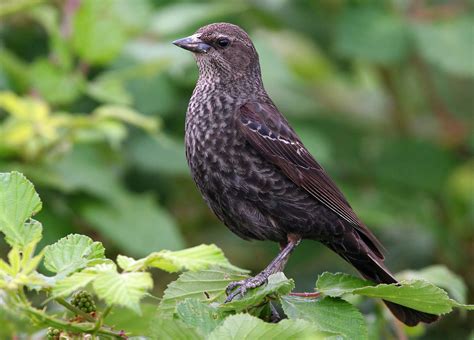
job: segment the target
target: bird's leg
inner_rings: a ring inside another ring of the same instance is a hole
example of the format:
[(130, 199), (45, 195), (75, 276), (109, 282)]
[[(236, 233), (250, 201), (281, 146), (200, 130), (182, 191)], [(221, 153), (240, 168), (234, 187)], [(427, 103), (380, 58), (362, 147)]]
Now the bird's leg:
[(290, 254), (294, 250), (301, 240), (301, 237), (296, 235), (290, 234), (288, 237), (288, 241), (284, 247), (282, 245), (280, 252), (264, 270), (255, 276), (243, 280), (230, 283), (226, 288), (226, 292), (228, 296), (225, 301), (226, 303), (231, 301), (238, 295), (243, 296), (248, 289), (259, 287), (266, 282), (269, 276), (283, 270), (285, 266)]

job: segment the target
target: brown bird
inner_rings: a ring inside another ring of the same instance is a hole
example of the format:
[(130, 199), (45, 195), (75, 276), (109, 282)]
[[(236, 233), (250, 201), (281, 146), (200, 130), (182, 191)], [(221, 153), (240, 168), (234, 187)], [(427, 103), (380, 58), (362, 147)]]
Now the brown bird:
[[(376, 283), (397, 283), (396, 279), (385, 266), (382, 246), (373, 234), (356, 215), (342, 193), (306, 148), (298, 136), (267, 94), (263, 85), (257, 51), (247, 33), (236, 25), (225, 23), (216, 23), (200, 28), (194, 35), (172, 42), (176, 45), (192, 52), (199, 68), (199, 77), (187, 110), (185, 130), (186, 155), (192, 176), (204, 199), (216, 215), (232, 232), (245, 239), (270, 240), (280, 243), (281, 250), (277, 257), (260, 273), (254, 277), (230, 284), (227, 290), (229, 301), (250, 289), (264, 284), (270, 275), (283, 269), (290, 254), (302, 239), (317, 240), (331, 249), (356, 268), (363, 277)], [(384, 301), (397, 319), (412, 327), (420, 322), (430, 323), (437, 319), (436, 315), (421, 312), (388, 301)]]

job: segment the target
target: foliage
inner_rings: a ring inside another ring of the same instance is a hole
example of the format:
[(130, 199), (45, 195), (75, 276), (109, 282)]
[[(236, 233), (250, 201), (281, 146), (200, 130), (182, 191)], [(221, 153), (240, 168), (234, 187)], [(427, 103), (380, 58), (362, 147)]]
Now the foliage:
[[(49, 338), (71, 337), (84, 334), (125, 338), (127, 331), (117, 331), (103, 322), (113, 308), (125, 307), (140, 315), (142, 301), (153, 287), (153, 281), (148, 269), (152, 267), (172, 272), (186, 270), (178, 279), (169, 285), (157, 309), (157, 315), (149, 321), (149, 331), (142, 329), (137, 335), (161, 336), (172, 333), (188, 332), (190, 337), (216, 339), (229, 336), (236, 339), (249, 339), (268, 336), (272, 338), (313, 337), (324, 339), (337, 335), (349, 339), (355, 338), (364, 339), (369, 337), (363, 316), (356, 307), (343, 300), (336, 298), (346, 294), (355, 294), (381, 298), (420, 310), (437, 314), (450, 313), (452, 306), (474, 310), (474, 305), (464, 305), (449, 298), (445, 291), (426, 281), (415, 280), (394, 285), (378, 285), (344, 274), (322, 274), (315, 285), (325, 297), (317, 300), (299, 299), (289, 296), (295, 284), (282, 273), (271, 274), (266, 284), (250, 291), (245, 296), (224, 304), (226, 286), (231, 282), (247, 277), (242, 271), (230, 264), (220, 249), (213, 245), (203, 245), (179, 251), (162, 250), (139, 260), (118, 254), (117, 261), (122, 270), (110, 259), (106, 258), (103, 245), (83, 235), (71, 234), (36, 253), (36, 247), (41, 238), (42, 224), (35, 221), (35, 230), (29, 229), (31, 218), (41, 207), (41, 202), (32, 184), (20, 172), (0, 173), (0, 196), (17, 213), (13, 215), (9, 209), (0, 210), (0, 229), (11, 248), (7, 261), (0, 261), (0, 287), (7, 310), (19, 319), (29, 319), (41, 327), (49, 327), (45, 332)], [(33, 290), (45, 293), (48, 298), (43, 303), (53, 300), (67, 309), (75, 318), (67, 314), (57, 315), (51, 305), (45, 310), (34, 306), (25, 293)], [(281, 302), (288, 319), (275, 324), (263, 321), (277, 317), (271, 303)], [(39, 261), (44, 261), (45, 268), (56, 275), (46, 276), (38, 272)], [(93, 295), (102, 301), (102, 309), (98, 311)], [(163, 328), (166, 319), (174, 320)]]
[[(314, 155), (339, 185), (359, 216), (387, 246), (387, 265), (403, 280), (424, 279), (446, 290), (450, 297), (464, 305), (473, 298), (474, 284), (472, 261), (474, 230), (472, 100), (474, 65), (472, 61), (472, 3), (443, 1), (268, 1), (44, 0), (4, 0), (0, 2), (0, 172), (19, 171), (31, 179), (42, 198), (42, 210), (26, 223), (7, 206), (0, 204), (1, 220), (7, 243), (0, 245), (0, 258), (7, 259), (12, 247), (24, 247), (37, 239), (45, 258), (40, 268), (50, 271), (58, 281), (98, 265), (103, 271), (95, 271), (87, 290), (114, 277), (122, 288), (127, 273), (155, 273), (155, 262), (165, 271), (198, 275), (197, 265), (219, 262), (211, 279), (219, 302), (223, 294), (218, 281), (220, 271), (232, 276), (242, 273), (227, 262), (218, 248), (190, 248), (190, 254), (176, 252), (190, 245), (216, 242), (234, 262), (255, 272), (264, 268), (276, 251), (271, 245), (239, 241), (213, 217), (195, 189), (186, 166), (183, 142), (184, 113), (197, 77), (193, 57), (169, 44), (175, 39), (191, 34), (201, 25), (225, 20), (241, 25), (249, 32), (259, 53), (266, 89)], [(352, 270), (323, 246), (305, 241), (291, 257), (287, 273), (303, 289), (313, 288), (316, 274), (327, 270), (347, 272)], [(467, 338), (474, 314), (451, 313), (433, 326), (406, 331), (413, 337)], [(134, 331), (146, 329), (144, 322), (154, 313), (156, 302), (139, 300), (144, 317), (137, 317), (126, 307), (115, 306), (103, 322)], [(184, 315), (172, 321), (157, 319), (155, 332), (167, 330), (170, 338), (200, 336), (212, 326), (191, 327), (185, 311), (197, 308), (193, 300), (179, 309)], [(39, 329), (30, 323), (15, 318), (0, 308), (0, 337), (9, 338), (20, 329), (31, 334)], [(394, 337), (377, 307), (366, 325), (370, 338)], [(27, 278), (41, 287), (44, 277), (35, 275), (27, 265), (10, 284), (17, 287)], [(153, 294), (160, 296), (170, 280), (170, 275), (155, 275)], [(41, 208), (33, 195), (29, 206), (24, 200), (17, 208), (22, 212)], [(183, 302), (170, 298), (165, 306), (168, 313)], [(268, 315), (268, 307), (253, 306), (254, 316)], [(343, 298), (355, 303), (364, 295), (344, 293)], [(365, 287), (363, 293), (380, 294), (379, 288)], [(204, 291), (192, 297), (204, 303)], [(260, 323), (235, 316), (236, 322)], [(372, 304), (364, 304), (363, 311), (374, 311)], [(331, 283), (332, 289), (347, 289)], [(120, 303), (133, 305), (137, 299)], [(67, 253), (63, 260), (56, 254)], [(43, 231), (39, 220), (47, 226)]]

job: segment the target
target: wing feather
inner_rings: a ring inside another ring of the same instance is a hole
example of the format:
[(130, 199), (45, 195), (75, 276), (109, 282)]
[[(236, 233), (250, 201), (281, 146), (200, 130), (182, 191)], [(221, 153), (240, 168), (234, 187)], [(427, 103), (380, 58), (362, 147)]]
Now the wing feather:
[(252, 102), (242, 106), (236, 117), (237, 126), (250, 144), (265, 158), (280, 168), (286, 176), (299, 186), (304, 189), (319, 201), (353, 226), (366, 241), (370, 247), (379, 258), (383, 259), (383, 247), (373, 234), (358, 218), (342, 193), (305, 147), (297, 135), (286, 120), (272, 103), (260, 103)]

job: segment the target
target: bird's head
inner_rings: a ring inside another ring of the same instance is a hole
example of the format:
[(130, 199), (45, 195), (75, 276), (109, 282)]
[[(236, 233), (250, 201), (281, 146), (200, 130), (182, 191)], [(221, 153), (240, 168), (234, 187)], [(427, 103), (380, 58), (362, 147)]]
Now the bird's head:
[(247, 33), (239, 27), (235, 25), (227, 23), (215, 23), (200, 28), (191, 36), (174, 41), (175, 45), (192, 52), (198, 65), (201, 77), (208, 76), (218, 78), (222, 81), (232, 81), (255, 73), (259, 76), (260, 70), (259, 66), (258, 55), (252, 42)]

